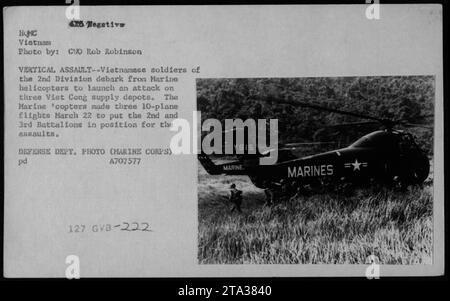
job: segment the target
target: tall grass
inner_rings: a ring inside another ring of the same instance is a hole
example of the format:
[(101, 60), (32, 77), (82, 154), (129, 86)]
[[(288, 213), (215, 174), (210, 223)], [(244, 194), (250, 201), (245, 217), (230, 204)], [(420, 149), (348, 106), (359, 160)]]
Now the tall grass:
[[(371, 253), (377, 256), (382, 264), (418, 264), (431, 263), (432, 253), (432, 200), (431, 187), (411, 187), (405, 193), (386, 188), (376, 189), (359, 189), (346, 196), (332, 193), (302, 196), (295, 200), (269, 208), (263, 206), (264, 195), (262, 191), (253, 187), (243, 176), (225, 180), (201, 174), (199, 178), (199, 234), (198, 257), (200, 263), (207, 264), (272, 264), (296, 263), (331, 264), (363, 264)], [(234, 182), (244, 190), (243, 214), (230, 213), (225, 197), (228, 182)]]

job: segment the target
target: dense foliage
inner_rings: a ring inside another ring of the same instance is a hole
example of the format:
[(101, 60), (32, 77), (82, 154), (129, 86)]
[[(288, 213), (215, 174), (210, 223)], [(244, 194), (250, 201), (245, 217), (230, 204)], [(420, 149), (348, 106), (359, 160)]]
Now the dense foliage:
[[(333, 126), (342, 123), (365, 121), (354, 117), (286, 104), (281, 104), (283, 100), (299, 100), (326, 107), (362, 113), (377, 117), (401, 120), (416, 124), (426, 121), (432, 126), (433, 118), (424, 119), (420, 116), (434, 115), (434, 76), (379, 76), (374, 77), (270, 78), (240, 79), (198, 79), (197, 84), (197, 109), (202, 112), (202, 119), (211, 118), (222, 120), (229, 118), (253, 119), (266, 118), (277, 118), (279, 122), (279, 138), (282, 143), (299, 142), (336, 141), (337, 146), (344, 146), (365, 134), (380, 128), (379, 125), (345, 126)], [(405, 129), (415, 135), (419, 143), (428, 153), (432, 154), (433, 133), (431, 129), (414, 127)]]

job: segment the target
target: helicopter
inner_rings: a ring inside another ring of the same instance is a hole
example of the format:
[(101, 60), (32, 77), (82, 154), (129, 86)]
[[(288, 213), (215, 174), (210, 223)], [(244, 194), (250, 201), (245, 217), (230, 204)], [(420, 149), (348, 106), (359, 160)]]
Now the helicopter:
[[(298, 144), (282, 144), (278, 146), (278, 158), (276, 163), (272, 165), (259, 165), (258, 157), (268, 155), (267, 153), (237, 155), (237, 159), (223, 163), (215, 163), (212, 157), (202, 152), (198, 156), (199, 162), (210, 175), (247, 175), (255, 186), (262, 189), (272, 189), (277, 185), (288, 183), (297, 187), (314, 186), (336, 186), (344, 183), (357, 185), (371, 183), (394, 184), (404, 188), (410, 185), (421, 184), (427, 179), (430, 171), (430, 165), (428, 157), (416, 142), (412, 134), (394, 127), (400, 125), (407, 127), (421, 127), (431, 129), (427, 126), (422, 124), (411, 124), (403, 120), (394, 120), (376, 117), (371, 115), (325, 107), (305, 102), (291, 100), (282, 102), (289, 105), (298, 106), (350, 116), (365, 120), (366, 121), (341, 124), (341, 126), (356, 126), (368, 124), (376, 124), (381, 125), (381, 129), (368, 133), (345, 147), (306, 156), (296, 156), (293, 151)], [(235, 148), (240, 147), (247, 149), (247, 145), (242, 146), (234, 145)], [(237, 131), (246, 129), (233, 129)], [(421, 116), (427, 118), (433, 116)]]

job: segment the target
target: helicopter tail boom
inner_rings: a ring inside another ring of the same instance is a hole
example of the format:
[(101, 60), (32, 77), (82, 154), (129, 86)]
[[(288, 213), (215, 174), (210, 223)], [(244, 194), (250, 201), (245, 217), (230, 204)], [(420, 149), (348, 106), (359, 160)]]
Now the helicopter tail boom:
[(204, 154), (199, 154), (198, 159), (207, 172), (211, 175), (218, 175), (222, 174), (233, 175), (247, 175), (249, 171), (248, 172), (241, 162), (237, 161), (232, 162), (228, 163), (219, 164), (215, 164), (208, 155)]

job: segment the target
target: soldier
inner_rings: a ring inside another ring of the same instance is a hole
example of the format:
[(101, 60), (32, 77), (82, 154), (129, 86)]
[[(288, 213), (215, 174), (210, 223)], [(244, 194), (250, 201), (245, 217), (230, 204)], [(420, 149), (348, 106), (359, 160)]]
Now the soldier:
[(288, 182), (284, 179), (283, 178), (280, 182), (280, 202), (284, 202), (288, 200), (289, 199), (290, 191), (290, 186)]
[(233, 182), (230, 187), (230, 193), (229, 200), (233, 205), (230, 211), (232, 212), (236, 209), (239, 213), (242, 213), (241, 206), (240, 208), (242, 201), (242, 191), (237, 189), (235, 184)]
[(282, 185), (279, 183), (275, 182), (271, 182), (271, 192), (273, 196), (272, 197), (272, 205), (276, 205), (276, 203), (279, 204), (282, 198)]
[(265, 181), (264, 186), (265, 187), (264, 191), (266, 198), (265, 206), (269, 206), (273, 205), (274, 198), (274, 194), (272, 190), (271, 189), (270, 183), (269, 181)]
[(293, 181), (291, 184), (291, 188), (292, 196), (290, 196), (289, 201), (290, 202), (296, 201), (302, 194), (303, 190), (301, 185), (300, 184), (300, 183)]

